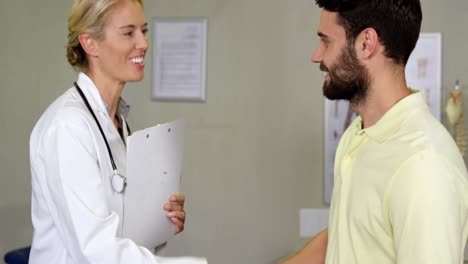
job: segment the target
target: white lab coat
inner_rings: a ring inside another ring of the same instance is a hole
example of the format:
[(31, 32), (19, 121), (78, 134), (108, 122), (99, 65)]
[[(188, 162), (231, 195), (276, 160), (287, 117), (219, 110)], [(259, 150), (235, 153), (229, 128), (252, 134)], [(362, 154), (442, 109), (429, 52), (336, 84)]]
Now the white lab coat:
[[(72, 87), (50, 105), (33, 129), (30, 141), (30, 153), (32, 180), (32, 219), (34, 230), (30, 259), (31, 264), (55, 263), (60, 264), (75, 264), (98, 263), (112, 264), (123, 263), (206, 263), (206, 260), (190, 258), (164, 258), (153, 255), (148, 249), (139, 246), (129, 239), (121, 238), (123, 207), (123, 195), (113, 191), (110, 183), (113, 172), (106, 146), (97, 125), (76, 89)], [(77, 82), (88, 100), (107, 137), (117, 168), (123, 176), (126, 172), (126, 148), (107, 111), (106, 106), (96, 87), (88, 76), (80, 72)]]

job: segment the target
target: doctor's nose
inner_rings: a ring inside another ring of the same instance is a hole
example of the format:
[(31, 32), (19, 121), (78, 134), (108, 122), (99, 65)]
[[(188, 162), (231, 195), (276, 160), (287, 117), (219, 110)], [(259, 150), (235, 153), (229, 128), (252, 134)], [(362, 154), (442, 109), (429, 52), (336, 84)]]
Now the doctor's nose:
[(137, 39), (136, 45), (136, 49), (146, 51), (148, 48), (148, 40), (146, 35), (144, 34), (139, 34), (139, 35)]

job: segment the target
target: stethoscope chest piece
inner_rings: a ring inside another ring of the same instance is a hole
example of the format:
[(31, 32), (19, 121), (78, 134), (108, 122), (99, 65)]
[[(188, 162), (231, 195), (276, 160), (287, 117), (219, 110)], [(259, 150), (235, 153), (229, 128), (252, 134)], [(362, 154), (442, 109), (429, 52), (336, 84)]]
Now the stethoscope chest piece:
[(117, 173), (114, 173), (111, 179), (111, 184), (114, 191), (118, 193), (122, 193), (126, 189), (127, 183), (126, 177), (123, 176)]

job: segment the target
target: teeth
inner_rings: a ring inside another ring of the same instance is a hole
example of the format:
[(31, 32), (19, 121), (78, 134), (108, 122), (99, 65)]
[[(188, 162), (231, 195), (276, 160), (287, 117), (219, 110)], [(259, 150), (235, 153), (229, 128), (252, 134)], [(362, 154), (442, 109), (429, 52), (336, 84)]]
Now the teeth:
[(138, 58), (134, 58), (130, 59), (131, 62), (135, 64), (139, 64), (143, 63), (144, 59), (143, 57), (136, 57)]

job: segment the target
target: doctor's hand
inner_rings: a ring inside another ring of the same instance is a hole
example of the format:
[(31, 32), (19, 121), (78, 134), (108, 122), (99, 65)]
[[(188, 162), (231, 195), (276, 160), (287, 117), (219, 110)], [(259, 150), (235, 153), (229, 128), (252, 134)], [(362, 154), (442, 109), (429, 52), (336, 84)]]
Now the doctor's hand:
[(184, 229), (185, 218), (186, 216), (184, 211), (184, 207), (185, 197), (183, 194), (174, 194), (169, 197), (169, 202), (164, 205), (164, 210), (168, 212), (167, 215), (171, 220), (174, 225), (175, 229), (175, 234), (182, 232)]

